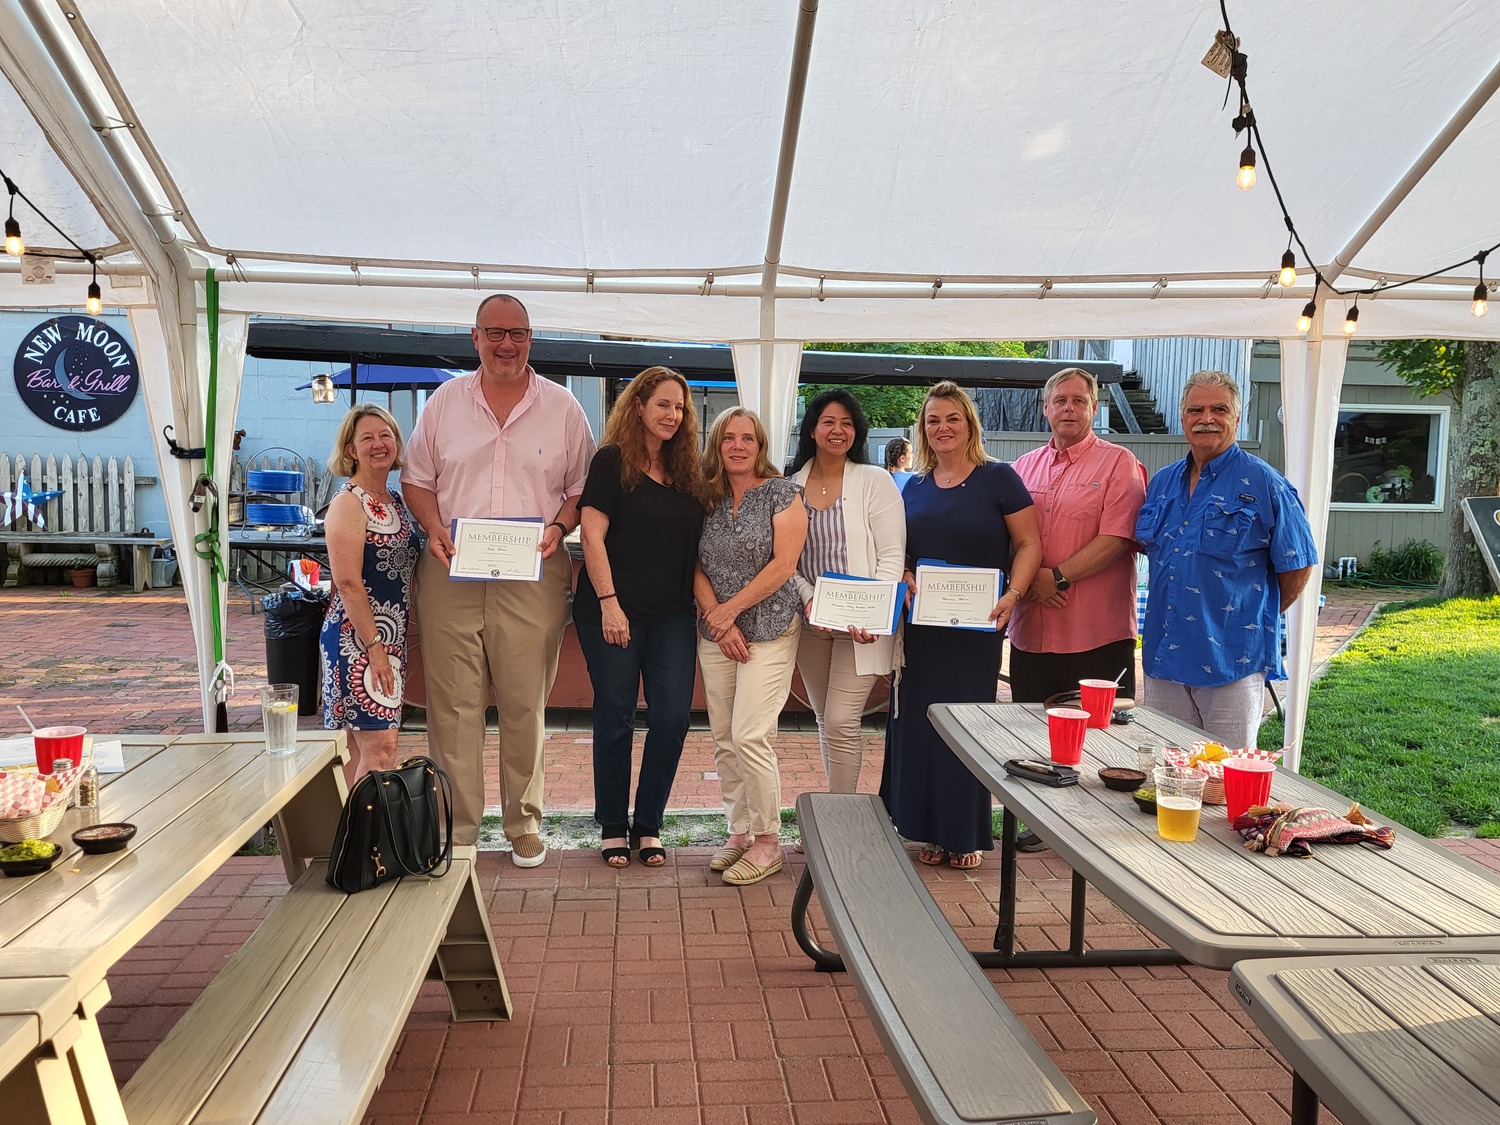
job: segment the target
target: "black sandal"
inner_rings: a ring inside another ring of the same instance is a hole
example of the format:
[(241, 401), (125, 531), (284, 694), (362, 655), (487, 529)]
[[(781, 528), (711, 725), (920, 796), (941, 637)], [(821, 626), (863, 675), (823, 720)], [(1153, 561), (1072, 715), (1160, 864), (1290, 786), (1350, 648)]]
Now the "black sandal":
[[(627, 847), (610, 847), (601, 849), (601, 857), (605, 865), (617, 870), (629, 866), (631, 849)], [(612, 862), (623, 858), (623, 863)]]
[(639, 850), (639, 856), (642, 864), (648, 867), (662, 867), (666, 861), (666, 851), (664, 847), (658, 846), (641, 846), (640, 841), (644, 833), (632, 833), (631, 844)]

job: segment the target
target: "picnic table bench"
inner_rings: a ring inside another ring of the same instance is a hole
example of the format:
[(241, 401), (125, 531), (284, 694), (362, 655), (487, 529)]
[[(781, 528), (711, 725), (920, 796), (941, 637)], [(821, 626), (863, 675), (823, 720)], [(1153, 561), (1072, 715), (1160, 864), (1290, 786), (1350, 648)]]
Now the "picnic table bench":
[(1231, 991), (1293, 1068), (1292, 1125), (1316, 1125), (1320, 1098), (1345, 1125), (1452, 1125), (1500, 1122), (1500, 954), (1386, 954), (1263, 959), (1240, 962), (1232, 970)]
[(171, 1123), (224, 1120), (310, 1123), (360, 1121), (379, 1083), (419, 989), (434, 964), (447, 986), (455, 1020), (507, 1019), (510, 999), (493, 957), (487, 920), (480, 909), (472, 848), (468, 848), (442, 878), (408, 877), (351, 896), (325, 884), (326, 862), (313, 863), (130, 1080), (121, 1096), (130, 1121)]
[[(796, 802), (806, 861), (793, 905), (792, 924), (798, 943), (824, 971), (847, 970), (887, 1052), (923, 1120), (932, 1125), (971, 1125), (976, 1121), (1058, 1125), (1094, 1125), (1095, 1115), (1007, 1005), (954, 932), (915, 871), (878, 795), (803, 793)], [(820, 947), (809, 933), (806, 914), (814, 891), (839, 952)]]

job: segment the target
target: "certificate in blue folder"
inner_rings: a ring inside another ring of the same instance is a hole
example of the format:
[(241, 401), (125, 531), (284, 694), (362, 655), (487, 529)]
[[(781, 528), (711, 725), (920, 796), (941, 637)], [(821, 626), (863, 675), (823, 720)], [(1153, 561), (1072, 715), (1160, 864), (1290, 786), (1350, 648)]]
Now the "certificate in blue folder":
[(842, 632), (851, 627), (858, 628), (875, 635), (892, 635), (898, 626), (905, 599), (906, 583), (825, 572), (815, 583), (809, 622), (816, 626)]

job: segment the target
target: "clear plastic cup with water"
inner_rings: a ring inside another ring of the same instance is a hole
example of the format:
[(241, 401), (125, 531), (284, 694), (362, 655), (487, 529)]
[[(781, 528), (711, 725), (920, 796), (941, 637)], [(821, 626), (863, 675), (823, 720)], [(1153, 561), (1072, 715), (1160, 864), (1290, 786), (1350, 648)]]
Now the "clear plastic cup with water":
[(291, 754), (296, 748), (298, 721), (299, 686), (295, 684), (273, 684), (262, 688), (261, 698), (262, 720), (267, 754), (279, 756)]

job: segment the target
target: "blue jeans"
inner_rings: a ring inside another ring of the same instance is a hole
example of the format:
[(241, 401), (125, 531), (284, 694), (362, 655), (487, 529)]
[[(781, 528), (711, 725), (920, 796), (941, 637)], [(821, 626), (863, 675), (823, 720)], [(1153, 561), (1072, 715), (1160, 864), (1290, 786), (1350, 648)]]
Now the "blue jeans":
[(635, 794), (633, 828), (635, 836), (658, 836), (689, 725), (695, 668), (696, 628), (692, 607), (654, 624), (630, 623), (631, 642), (625, 647), (605, 643), (600, 622), (576, 621), (576, 631), (593, 687), (593, 756), (596, 814), (603, 838), (626, 837), (632, 832), (629, 801), (632, 749), (638, 691), (644, 689), (647, 727), (641, 766)]

